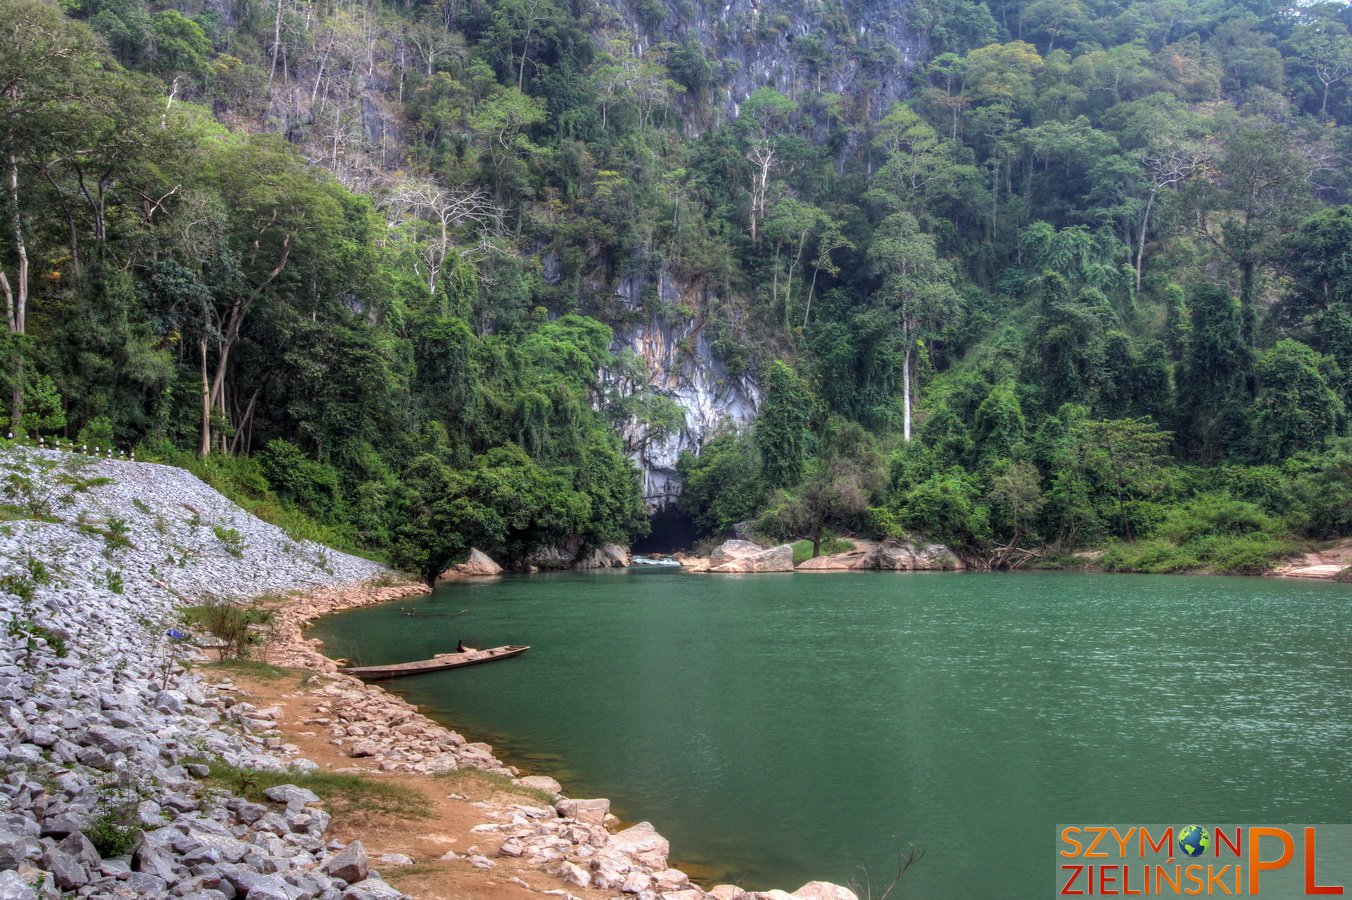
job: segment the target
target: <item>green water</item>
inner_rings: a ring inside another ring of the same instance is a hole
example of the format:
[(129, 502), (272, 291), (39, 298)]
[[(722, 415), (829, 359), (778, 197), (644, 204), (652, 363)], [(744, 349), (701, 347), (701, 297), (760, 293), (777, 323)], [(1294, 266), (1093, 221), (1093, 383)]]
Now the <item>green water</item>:
[(1352, 664), (1352, 586), (1262, 579), (1091, 575), (859, 574), (711, 576), (631, 571), (523, 577), (443, 587), (430, 597), (336, 615), (315, 628), (331, 652), (374, 664), (429, 657), (456, 645), (531, 644), (522, 658), (392, 682), (392, 688), (524, 768), (558, 777), (574, 796), (607, 796), (624, 820), (651, 820), (672, 842), (673, 858), (704, 879), (794, 890), (806, 880), (861, 881), (863, 862), (878, 886), (890, 881), (898, 847), (913, 843), (927, 854), (904, 878), (904, 897), (1044, 897), (1054, 892), (1054, 825), (1059, 822), (1352, 822)]

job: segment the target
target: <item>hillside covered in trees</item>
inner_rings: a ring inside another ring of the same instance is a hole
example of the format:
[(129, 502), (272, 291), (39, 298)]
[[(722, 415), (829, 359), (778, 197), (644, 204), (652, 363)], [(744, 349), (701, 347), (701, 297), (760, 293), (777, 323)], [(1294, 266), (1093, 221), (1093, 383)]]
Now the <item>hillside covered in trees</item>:
[(367, 548), (428, 576), (474, 545), (518, 563), (542, 546), (631, 539), (648, 525), (634, 454), (685, 430), (687, 412), (664, 385), (668, 365), (629, 348), (635, 329), (668, 329), (683, 354), (705, 340), (727, 374), (754, 382), (762, 399), (755, 423), (700, 436), (701, 452), (682, 454), (680, 510), (709, 535), (750, 519), (772, 537), (922, 533), (990, 565), (1026, 564), (1033, 549), (1111, 546), (1109, 567), (1259, 571), (1296, 542), (1352, 534), (1352, 180), (1352, 14), (1346, 4), (1137, 0), (843, 0), (715, 5), (696, 0), (465, 0), (352, 3), (298, 0), (0, 0), (0, 140), (5, 212), (0, 268), (8, 322), (0, 360), (7, 429), (183, 462), (265, 515), (347, 547)]

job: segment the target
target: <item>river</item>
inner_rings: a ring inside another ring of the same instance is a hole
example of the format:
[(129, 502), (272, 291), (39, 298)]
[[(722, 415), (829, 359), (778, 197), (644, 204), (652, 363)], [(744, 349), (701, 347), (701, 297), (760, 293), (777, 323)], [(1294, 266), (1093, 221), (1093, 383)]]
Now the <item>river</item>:
[(1056, 823), (1352, 822), (1352, 645), (1352, 586), (1271, 579), (1060, 574), (920, 574), (865, 573), (720, 576), (629, 570), (515, 577), (445, 585), (429, 596), (327, 617), (313, 629), (332, 655), (377, 664), (429, 657), (456, 647), (524, 643), (533, 648), (518, 659), (391, 682), (389, 687), (526, 770), (559, 778), (573, 796), (606, 796), (625, 821), (650, 820), (671, 841), (673, 859), (703, 882), (792, 890), (810, 879), (874, 884), (874, 896), (892, 880), (898, 849), (913, 845), (926, 854), (902, 880), (898, 896), (992, 897), (1045, 896), (1054, 892)]

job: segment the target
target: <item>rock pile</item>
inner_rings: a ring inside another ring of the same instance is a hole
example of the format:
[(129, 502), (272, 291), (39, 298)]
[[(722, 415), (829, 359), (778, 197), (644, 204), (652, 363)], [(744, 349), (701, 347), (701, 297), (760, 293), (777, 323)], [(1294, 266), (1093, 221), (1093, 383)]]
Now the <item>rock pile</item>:
[(34, 517), (0, 526), (0, 620), (8, 623), (0, 642), (0, 898), (76, 896), (127, 897), (191, 896), (199, 900), (399, 897), (399, 893), (366, 869), (333, 869), (331, 859), (354, 850), (323, 842), (329, 814), (311, 805), (319, 798), (298, 788), (274, 789), (269, 804), (253, 803), (203, 784), (209, 758), (240, 769), (285, 770), (271, 716), (186, 673), (181, 660), (190, 650), (169, 634), (177, 605), (205, 596), (253, 595), (355, 581), (380, 572), (379, 566), (289, 536), (251, 517), (182, 470), (145, 464), (97, 461), (51, 452), (6, 450), (0, 457), (0, 473), (11, 486), (10, 502)]
[[(280, 735), (277, 709), (259, 709), (240, 699), (230, 681), (207, 685), (182, 665), (191, 651), (175, 629), (178, 607), (213, 595), (225, 601), (300, 590), (277, 607), (267, 654), (272, 663), (314, 669), (312, 727), (323, 727), (353, 762), (388, 772), (435, 773), (466, 767), (517, 777), (485, 744), (473, 743), (422, 716), (403, 700), (341, 673), (302, 632), (308, 621), (337, 610), (426, 592), (424, 585), (396, 584), (380, 566), (299, 540), (248, 515), (189, 474), (169, 467), (83, 458), (50, 452), (0, 450), (0, 478), (17, 487), (9, 499), (32, 516), (0, 525), (0, 625), (0, 728), (0, 900), (61, 897), (187, 897), (196, 900), (375, 900), (402, 896), (373, 870), (360, 840), (346, 845), (324, 839), (330, 817), (312, 792), (288, 783), (268, 789), (261, 804), (209, 785), (210, 763), (246, 770), (311, 772), (318, 768)], [(475, 828), (495, 856), (520, 858), (574, 886), (642, 900), (854, 897), (840, 888), (750, 894), (725, 884), (706, 893), (668, 863), (669, 843), (646, 822), (612, 833), (608, 800), (559, 799), (554, 807), (522, 805)], [(529, 775), (517, 783), (559, 796), (557, 781)], [(497, 866), (485, 853), (472, 852), (465, 861), (478, 869)]]

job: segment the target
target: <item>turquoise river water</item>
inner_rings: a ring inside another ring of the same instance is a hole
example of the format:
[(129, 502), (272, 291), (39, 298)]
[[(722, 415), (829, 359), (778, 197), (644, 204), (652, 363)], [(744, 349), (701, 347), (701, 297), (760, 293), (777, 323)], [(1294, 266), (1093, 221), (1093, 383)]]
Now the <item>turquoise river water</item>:
[(330, 655), (376, 664), (431, 657), (463, 639), (470, 645), (530, 644), (523, 658), (389, 682), (389, 687), (524, 769), (560, 778), (572, 796), (606, 796), (625, 821), (650, 820), (671, 842), (673, 859), (707, 885), (730, 879), (750, 889), (794, 889), (810, 879), (873, 884), (875, 897), (894, 874), (897, 849), (912, 844), (926, 852), (898, 889), (908, 897), (1022, 897), (1054, 894), (1056, 823), (1352, 822), (1352, 586), (1266, 579), (1050, 574), (808, 574), (716, 576), (632, 570), (514, 577), (444, 586), (428, 597), (335, 615), (315, 626)]

